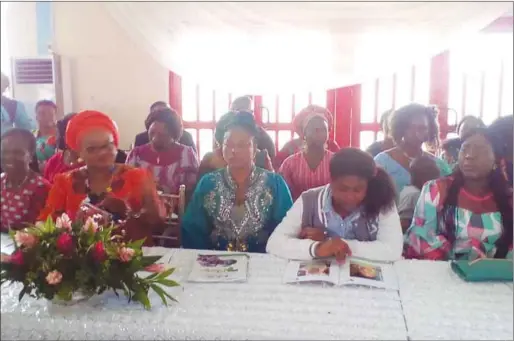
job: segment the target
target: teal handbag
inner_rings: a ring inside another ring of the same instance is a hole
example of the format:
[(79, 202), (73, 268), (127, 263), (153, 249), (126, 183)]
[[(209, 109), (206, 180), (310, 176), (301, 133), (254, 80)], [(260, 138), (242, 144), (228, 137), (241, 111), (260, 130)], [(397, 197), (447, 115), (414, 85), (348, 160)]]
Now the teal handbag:
[(468, 282), (475, 282), (498, 281), (500, 282), (513, 281), (513, 261), (509, 259), (479, 259), (471, 262), (463, 260), (451, 261), (451, 268), (459, 277)]

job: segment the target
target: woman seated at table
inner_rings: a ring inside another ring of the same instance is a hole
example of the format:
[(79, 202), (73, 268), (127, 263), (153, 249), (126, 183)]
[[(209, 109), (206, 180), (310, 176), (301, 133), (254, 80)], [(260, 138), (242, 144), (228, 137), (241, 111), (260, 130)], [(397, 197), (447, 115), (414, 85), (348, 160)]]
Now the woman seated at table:
[[(224, 138), (226, 131), (227, 124), (231, 122), (236, 114), (237, 113), (232, 111), (223, 115), (216, 124), (215, 133), (215, 143), (216, 145), (214, 151), (205, 154), (200, 164), (198, 178), (201, 178), (204, 174), (226, 167), (227, 163), (223, 157), (222, 149)], [(269, 155), (266, 149), (256, 151), (255, 158), (255, 165), (266, 170), (273, 171), (273, 169)]]
[(352, 148), (345, 148), (334, 154), (330, 164), (331, 184), (306, 191), (300, 196), (284, 219), (277, 227), (269, 239), (266, 250), (270, 253), (285, 258), (299, 260), (327, 257), (334, 257), (341, 261), (351, 255), (375, 260), (394, 261), (401, 258), (402, 248), (402, 229), (395, 203), (395, 192), (394, 185), (385, 171), (375, 165), (372, 157), (366, 152)]
[(392, 178), (395, 183), (398, 195), (404, 187), (411, 184), (411, 179), (409, 171), (409, 166), (412, 161), (421, 155), (432, 157), (436, 163), (440, 171), (441, 176), (445, 176), (451, 173), (451, 167), (443, 160), (433, 155), (422, 150), (423, 144), (438, 145), (438, 137), (439, 131), (436, 119), (437, 114), (437, 110), (432, 107), (414, 103), (403, 107), (395, 111), (390, 119), (390, 127), (391, 135), (396, 145), (395, 147), (379, 154), (375, 158), (375, 162), (384, 169)]
[(256, 143), (255, 139), (258, 132), (252, 113), (240, 112), (234, 116), (227, 126), (223, 144), (223, 155), (228, 167), (206, 174), (199, 182), (182, 220), (182, 239), (183, 247), (197, 249), (211, 249), (235, 251), (264, 252), (267, 239), (292, 205), (292, 201), (288, 188), (281, 176), (254, 166), (254, 160), (256, 149)]
[(185, 185), (187, 191), (192, 189), (196, 183), (198, 170), (198, 160), (195, 152), (192, 147), (186, 146), (177, 142), (181, 135), (183, 129), (181, 120), (177, 113), (169, 108), (164, 108), (153, 112), (149, 115), (145, 123), (150, 141), (150, 143), (134, 148), (129, 154), (127, 160), (127, 164), (132, 166), (146, 169), (153, 175), (157, 182), (158, 189), (167, 194), (177, 194), (179, 190), (180, 185)]
[[(65, 139), (66, 129), (69, 122), (77, 113), (71, 113), (66, 115), (60, 120), (57, 121), (57, 130), (56, 134), (57, 148), (58, 150), (47, 162), (44, 169), (43, 175), (45, 179), (52, 183), (56, 175), (62, 173), (84, 166), (84, 162), (79, 156), (78, 152), (74, 151), (67, 147)], [(125, 163), (127, 155), (124, 151), (118, 149), (117, 152), (115, 162), (118, 163)]]
[(407, 232), (405, 240), (406, 257), (435, 260), (462, 259), (471, 260), (478, 258), (505, 258), (512, 244), (513, 230), (512, 193), (505, 178), (495, 170), (496, 166), (491, 137), (485, 129), (477, 129), (464, 138), (459, 154), (457, 168), (451, 176), (428, 182), (423, 188), (415, 210), (411, 226)]
[[(279, 169), (285, 160), (290, 156), (302, 151), (305, 141), (304, 131), (305, 125), (305, 121), (309, 119), (314, 115), (319, 115), (324, 116), (328, 124), (329, 130), (333, 128), (333, 118), (329, 110), (323, 107), (315, 105), (311, 105), (301, 110), (293, 119), (293, 126), (295, 132), (299, 137), (287, 142), (277, 154), (273, 162), (276, 169)], [(326, 148), (332, 152), (337, 152), (340, 148), (335, 141), (331, 139), (327, 139)]]
[(116, 124), (105, 114), (95, 111), (85, 111), (76, 115), (68, 124), (66, 131), (66, 142), (68, 147), (79, 154), (86, 166), (56, 176), (45, 206), (38, 219), (45, 220), (50, 216), (55, 219), (63, 213), (67, 214), (73, 219), (78, 217), (79, 210), (84, 204), (88, 204), (100, 207), (115, 216), (131, 222), (140, 222), (127, 228), (127, 239), (138, 239), (151, 236), (151, 228), (160, 222), (160, 208), (154, 181), (146, 170), (135, 168), (122, 164), (115, 164), (118, 142), (118, 132)]
[(453, 168), (456, 166), (459, 152), (462, 141), (463, 136), (465, 136), (472, 130), (479, 128), (485, 128), (485, 125), (481, 119), (471, 115), (468, 115), (463, 117), (460, 121), (457, 126), (457, 131), (458, 137), (445, 140), (441, 148), (441, 158), (444, 160)]
[(1, 160), (3, 172), (0, 179), (1, 201), (0, 227), (2, 232), (6, 232), (10, 229), (19, 229), (25, 227), (26, 224), (33, 224), (44, 205), (46, 199), (50, 188), (50, 184), (30, 168), (31, 163), (36, 150), (36, 137), (28, 130), (17, 128), (13, 128), (2, 135), (1, 140)]
[(333, 153), (325, 148), (328, 138), (329, 122), (325, 114), (318, 112), (313, 112), (303, 120), (303, 125), (302, 134), (305, 144), (304, 149), (293, 155), (288, 157), (283, 163), (279, 171), (290, 188), (293, 200), (295, 200), (306, 190), (328, 184), (330, 180), (329, 166)]

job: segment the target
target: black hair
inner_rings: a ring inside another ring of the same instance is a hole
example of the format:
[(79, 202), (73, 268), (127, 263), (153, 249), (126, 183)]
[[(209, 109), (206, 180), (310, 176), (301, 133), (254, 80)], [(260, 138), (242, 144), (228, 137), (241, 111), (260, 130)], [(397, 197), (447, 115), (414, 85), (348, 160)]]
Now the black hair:
[(230, 123), (235, 114), (235, 112), (231, 111), (221, 116), (216, 124), (214, 135), (215, 136), (215, 140), (220, 146), (223, 142), (225, 133), (226, 133), (227, 124)]
[[(513, 239), (513, 228), (512, 195), (509, 183), (500, 172), (493, 169), (489, 175), (489, 185), (493, 195), (494, 200), (501, 215), (503, 230), (502, 236), (497, 240), (496, 245), (497, 249), (495, 254), (495, 258), (505, 258)], [(442, 206), (441, 213), (439, 216), (440, 223), (445, 226), (445, 231), (446, 237), (451, 244), (455, 243), (456, 236), (455, 215), (458, 204), (458, 198), (460, 191), (464, 185), (465, 180), (463, 174), (457, 166), (452, 176), (453, 180), (447, 190), (447, 194)], [(471, 131), (463, 137), (463, 142), (472, 136), (479, 134), (483, 136), (493, 145), (492, 137), (486, 129), (482, 128), (478, 128)]]
[(431, 145), (438, 146), (439, 144), (439, 127), (437, 121), (437, 116), (438, 112), (435, 106), (427, 106), (415, 103), (413, 103), (402, 107), (393, 112), (390, 118), (389, 124), (390, 134), (396, 144), (400, 144), (401, 143), (410, 124), (412, 117), (417, 116), (423, 116), (427, 118), (428, 124), (428, 139), (427, 143)]
[(148, 132), (151, 125), (155, 122), (160, 122), (165, 124), (170, 134), (173, 139), (178, 140), (182, 136), (183, 130), (182, 120), (181, 119), (175, 110), (168, 108), (164, 108), (150, 113), (145, 121), (145, 126)]
[(471, 115), (467, 115), (463, 117), (462, 117), (458, 124), (457, 123), (456, 132), (458, 133), (465, 122), (469, 120), (476, 120), (479, 122), (479, 126), (478, 127), (484, 128), (485, 126), (485, 125), (481, 118)]
[(456, 129), (457, 133), (461, 128), (464, 123), (469, 120), (474, 120), (478, 121), (479, 125), (478, 127), (481, 128), (487, 127), (486, 126), (482, 119), (473, 115), (466, 115), (464, 116), (463, 116), (457, 125)]
[(151, 110), (149, 111), (153, 111), (155, 107), (160, 106), (164, 106), (168, 107), (169, 106), (168, 103), (167, 103), (163, 101), (157, 101), (155, 102), (151, 105), (149, 109)]
[(57, 132), (57, 146), (60, 150), (64, 150), (67, 148), (66, 143), (65, 137), (66, 133), (66, 129), (70, 120), (75, 116), (78, 114), (76, 113), (70, 113), (66, 115), (61, 119), (56, 122)]
[(460, 150), (462, 144), (462, 140), (459, 138), (451, 138), (453, 139), (448, 139), (443, 142), (441, 146), (441, 149), (446, 151), (455, 150)]
[(57, 109), (57, 106), (53, 101), (49, 100), (41, 100), (37, 102), (35, 106), (35, 110), (36, 110), (41, 106), (49, 106), (53, 108), (53, 109)]
[(512, 115), (501, 117), (496, 119), (487, 129), (492, 142), (493, 147), (495, 154), (498, 159), (504, 158), (508, 156), (512, 159), (512, 155), (508, 155), (512, 153), (513, 136), (514, 124), (514, 118)]
[(36, 153), (36, 139), (33, 133), (29, 130), (21, 128), (11, 128), (1, 136), (1, 140), (3, 140), (8, 137), (20, 137), (26, 141), (27, 143), (28, 150), (31, 155)]
[(395, 111), (392, 109), (390, 109), (382, 113), (380, 120), (380, 126), (385, 136), (387, 136), (388, 135), (390, 130), (389, 125), (389, 120), (391, 116), (391, 114)]
[(395, 185), (385, 170), (377, 166), (371, 155), (357, 148), (343, 148), (334, 154), (330, 162), (329, 168), (331, 179), (334, 180), (344, 176), (352, 175), (362, 177), (368, 180), (368, 186), (366, 196), (363, 202), (364, 210), (366, 217), (370, 219), (376, 218), (382, 212), (388, 211), (394, 207), (396, 196)]
[(225, 127), (225, 133), (230, 130), (236, 128), (240, 128), (246, 131), (255, 138), (258, 136), (259, 132), (258, 127), (255, 121), (254, 115), (249, 112), (240, 111), (242, 112), (236, 112), (229, 116), (227, 123)]
[(409, 166), (409, 170), (411, 177), (411, 184), (421, 190), (425, 182), (435, 179), (439, 177), (440, 172), (435, 161), (433, 157), (428, 155), (423, 155), (416, 158), (411, 162)]

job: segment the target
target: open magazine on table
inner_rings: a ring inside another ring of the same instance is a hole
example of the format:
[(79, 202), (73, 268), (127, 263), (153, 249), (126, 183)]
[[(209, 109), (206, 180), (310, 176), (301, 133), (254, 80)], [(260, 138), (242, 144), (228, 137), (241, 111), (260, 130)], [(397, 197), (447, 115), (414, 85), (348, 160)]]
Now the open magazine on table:
[(234, 253), (230, 254), (198, 254), (193, 264), (192, 268), (187, 281), (194, 282), (245, 282), (247, 279), (249, 259), (248, 255), (241, 253)]
[(328, 259), (322, 259), (307, 261), (290, 261), (287, 266), (284, 278), (284, 283), (328, 283), (336, 286), (353, 285), (358, 285), (397, 290), (398, 286), (397, 278), (392, 263), (384, 263), (349, 257), (344, 264), (340, 265), (334, 260)]

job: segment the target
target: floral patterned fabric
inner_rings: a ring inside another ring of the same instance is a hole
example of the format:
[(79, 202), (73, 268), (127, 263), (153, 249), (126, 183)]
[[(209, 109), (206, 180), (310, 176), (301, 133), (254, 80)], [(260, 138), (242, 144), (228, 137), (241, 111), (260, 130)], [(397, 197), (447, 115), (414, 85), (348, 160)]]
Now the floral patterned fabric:
[(405, 249), (407, 257), (414, 258), (438, 260), (459, 259), (472, 260), (481, 257), (494, 257), (496, 250), (495, 242), (501, 237), (503, 229), (501, 215), (497, 210), (496, 204), (491, 194), (484, 197), (476, 197), (462, 189), (458, 195), (458, 205), (455, 209), (455, 235), (456, 239), (452, 244), (446, 237), (446, 230), (443, 221), (439, 218), (448, 189), (453, 180), (452, 176), (428, 182), (424, 186), (417, 204), (411, 226), (405, 235)]
[(213, 249), (233, 251), (265, 252), (265, 247), (269, 236), (280, 222), (292, 205), (292, 199), (288, 188), (281, 176), (256, 167), (251, 174), (244, 204), (239, 206), (235, 206), (236, 185), (229, 174), (228, 169), (224, 168), (205, 175), (198, 184), (182, 220), (182, 243), (185, 248), (202, 249)]
[(0, 224), (2, 232), (6, 232), (9, 228), (13, 229), (22, 228), (27, 223), (33, 224), (40, 211), (44, 205), (50, 188), (50, 184), (40, 176), (34, 173), (31, 174), (20, 188), (12, 188), (8, 185), (5, 172), (0, 177), (1, 199), (0, 197), (1, 207), (1, 220)]

